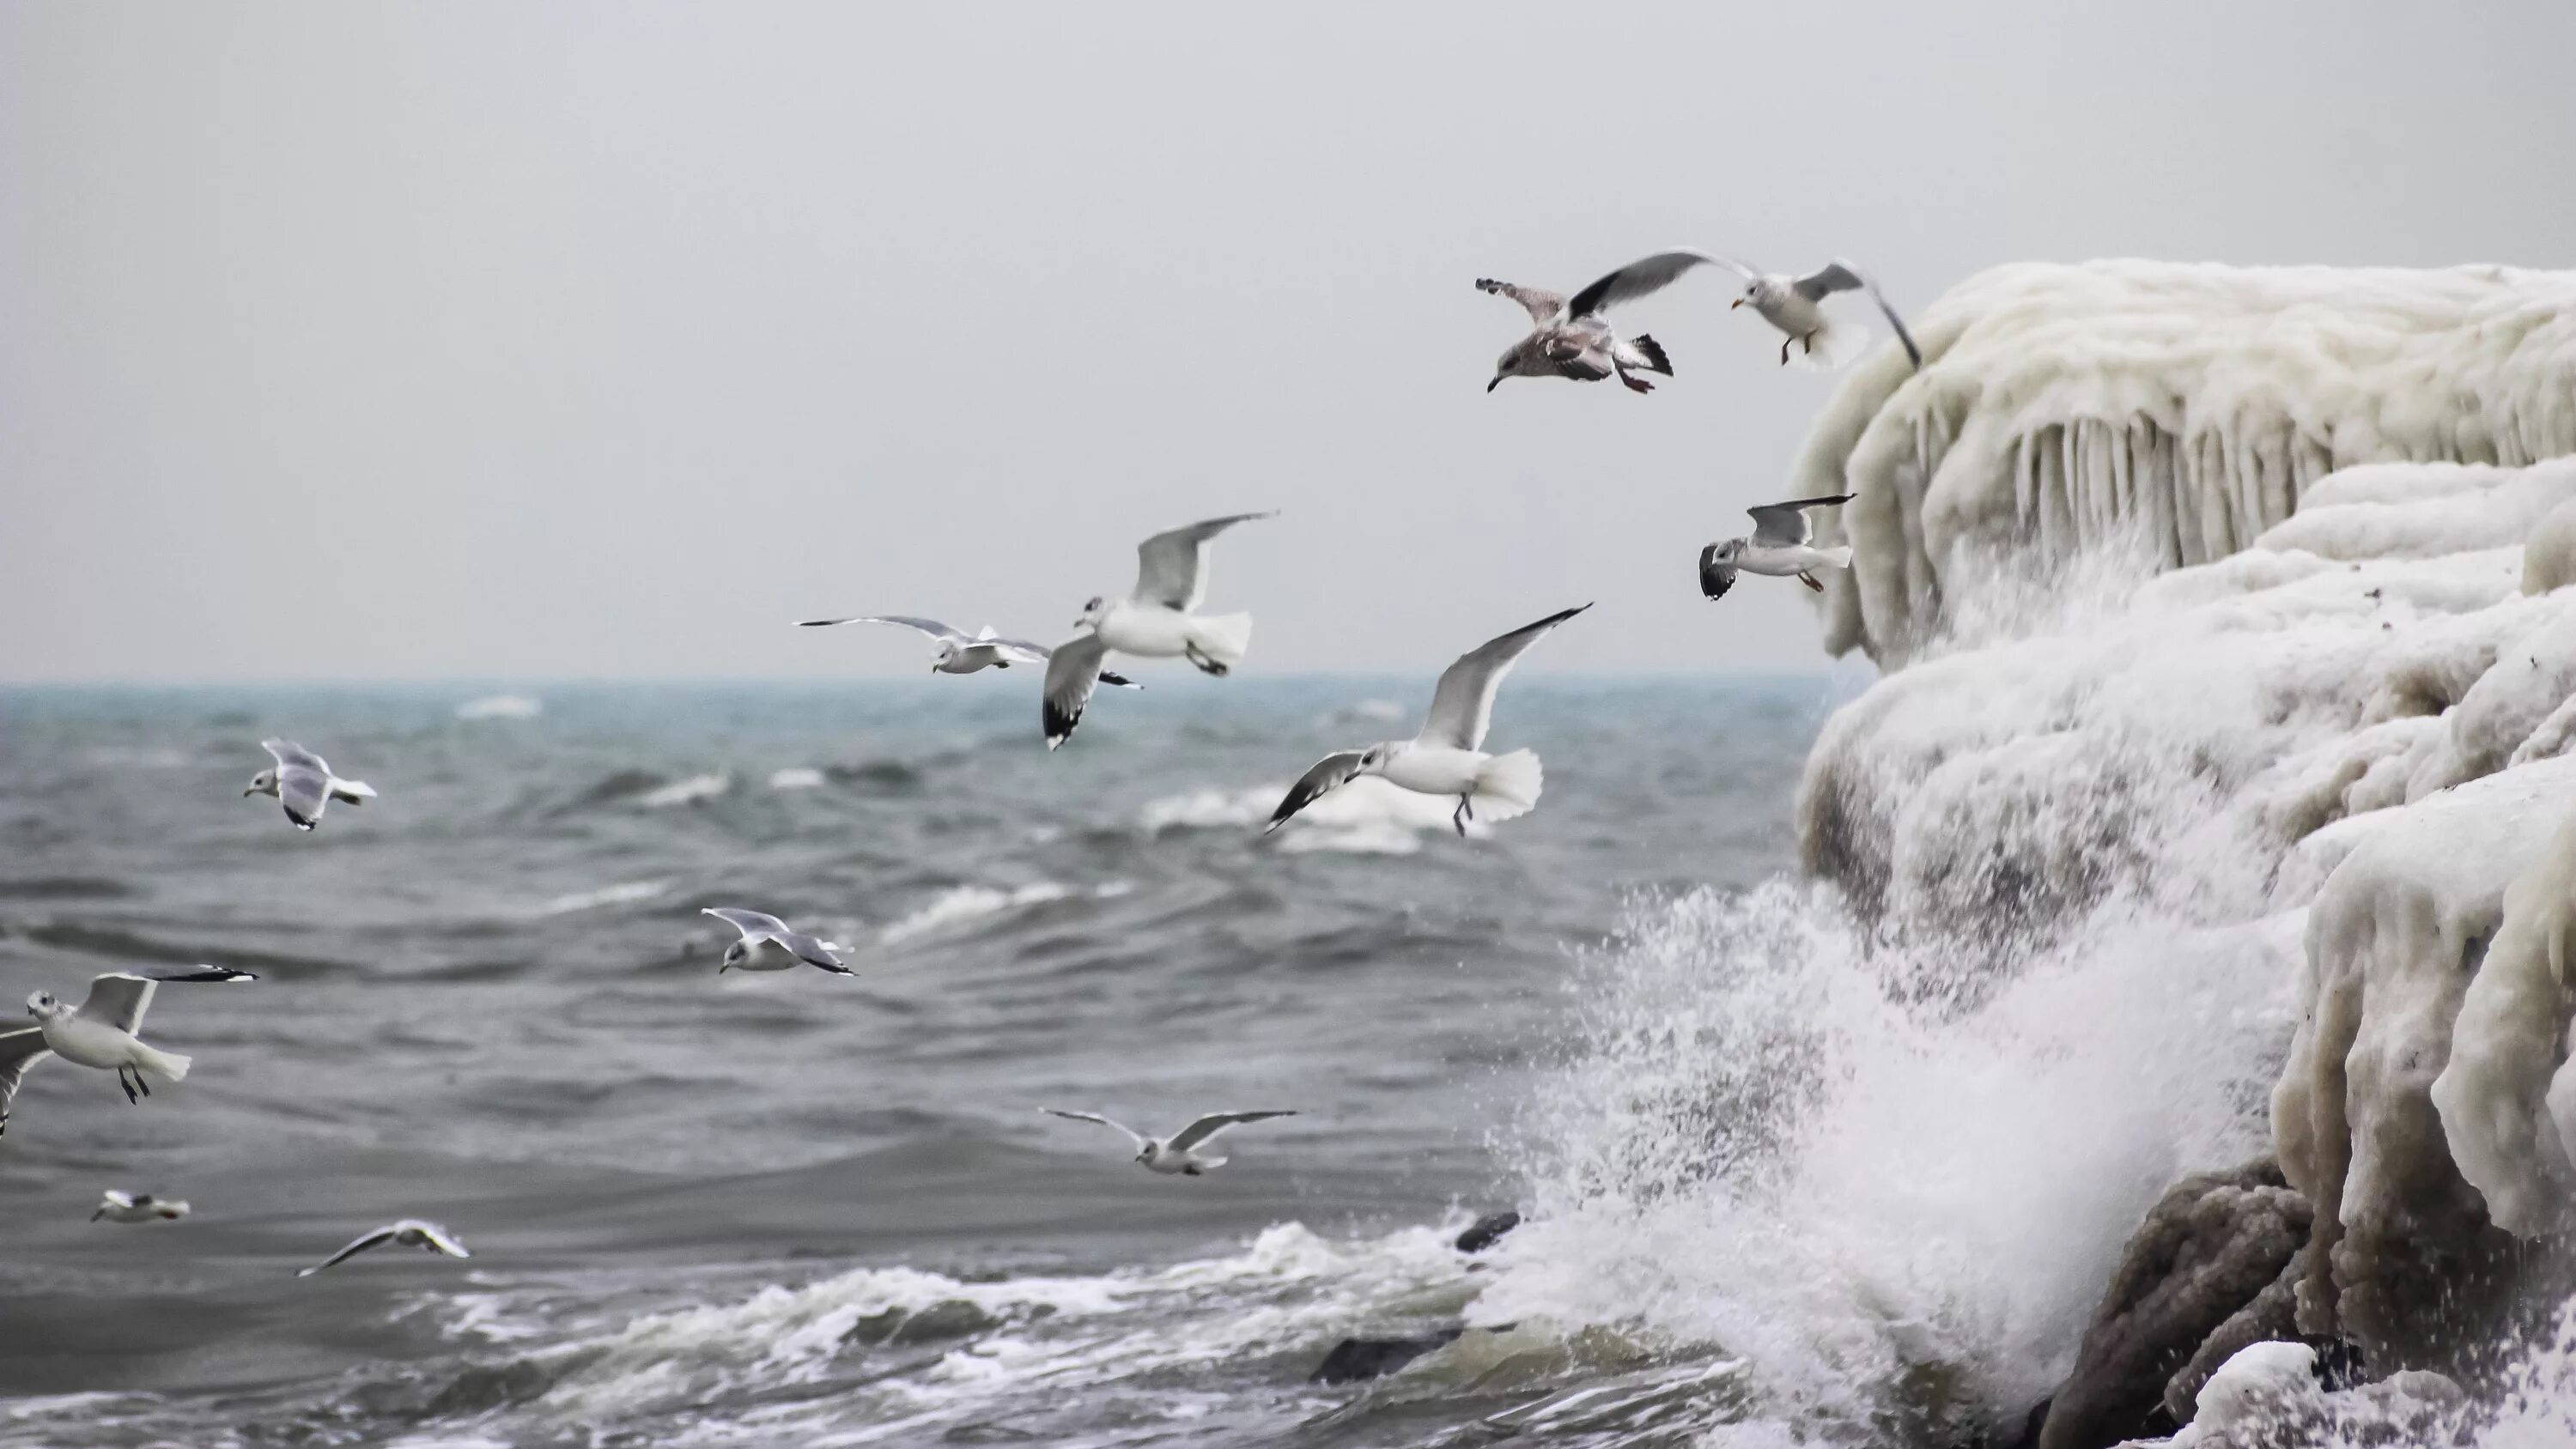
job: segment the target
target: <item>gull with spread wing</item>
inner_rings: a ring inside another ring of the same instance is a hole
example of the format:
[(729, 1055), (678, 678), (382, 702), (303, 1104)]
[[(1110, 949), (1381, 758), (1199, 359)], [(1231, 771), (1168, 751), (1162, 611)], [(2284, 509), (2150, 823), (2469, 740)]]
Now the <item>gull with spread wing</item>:
[(1845, 503), (1855, 495), (1847, 494), (1762, 505), (1748, 510), (1756, 525), (1753, 535), (1711, 543), (1701, 551), (1698, 577), (1705, 596), (1714, 601), (1731, 589), (1738, 570), (1775, 577), (1795, 577), (1811, 589), (1822, 593), (1824, 586), (1811, 571), (1818, 568), (1848, 568), (1853, 553), (1848, 544), (1822, 548), (1812, 546), (1813, 521), (1806, 510)]
[(1695, 267), (1711, 265), (1736, 272), (1747, 285), (1729, 307), (1750, 306), (1784, 335), (1779, 358), (1783, 365), (1791, 364), (1793, 347), (1800, 365), (1831, 369), (1853, 350), (1844, 341), (1863, 337), (1856, 329), (1834, 323), (1821, 305), (1827, 297), (1846, 291), (1865, 290), (1891, 326), (1913, 365), (1920, 368), (1923, 357), (1903, 321), (1872, 280), (1845, 261), (1834, 261), (1804, 276), (1764, 273), (1747, 263), (1702, 251), (1683, 249), (1650, 255), (1603, 277), (1568, 304), (1570, 309), (1587, 304), (1604, 307), (1659, 291)]
[(1203, 616), (1194, 612), (1207, 591), (1207, 545), (1234, 524), (1277, 516), (1271, 511), (1213, 518), (1152, 536), (1139, 545), (1139, 579), (1131, 595), (1119, 600), (1097, 595), (1086, 604), (1075, 625), (1088, 631), (1057, 647), (1048, 665), (1042, 699), (1042, 730), (1051, 750), (1072, 735), (1098, 682), (1105, 678), (1101, 665), (1109, 650), (1147, 658), (1185, 657), (1206, 674), (1224, 677), (1246, 654), (1253, 621), (1249, 614)]
[(1579, 381), (1598, 381), (1614, 375), (1633, 392), (1650, 393), (1654, 386), (1635, 372), (1673, 373), (1664, 348), (1646, 333), (1624, 339), (1598, 314), (1609, 302), (1595, 294), (1601, 284), (1597, 282), (1571, 301), (1559, 294), (1481, 277), (1475, 284), (1477, 290), (1509, 298), (1523, 306), (1532, 319), (1533, 331), (1502, 354), (1486, 391), (1490, 392), (1509, 376), (1562, 377)]
[(133, 1194), (111, 1189), (103, 1193), (101, 1202), (91, 1219), (93, 1223), (104, 1220), (124, 1224), (180, 1219), (190, 1214), (191, 1208), (187, 1201), (162, 1199), (149, 1194)]
[[(989, 624), (972, 637), (940, 621), (914, 616), (855, 616), (801, 621), (802, 627), (822, 627), (853, 623), (893, 625), (913, 629), (935, 640), (939, 652), (930, 672), (957, 675), (971, 674), (988, 667), (1007, 669), (1014, 663), (1043, 664), (1051, 658), (1053, 651), (1034, 642), (998, 637)], [(1140, 688), (1122, 676), (1104, 671), (1099, 676), (1101, 682), (1117, 686)]]
[(263, 794), (281, 799), (285, 814), (299, 830), (313, 831), (330, 799), (342, 800), (354, 805), (376, 797), (376, 792), (364, 782), (337, 778), (321, 757), (290, 740), (275, 738), (262, 741), (262, 746), (274, 757), (276, 764), (255, 774), (243, 796)]
[(749, 909), (717, 907), (702, 909), (702, 913), (723, 920), (741, 932), (740, 938), (726, 948), (719, 970), (771, 971), (788, 970), (801, 963), (836, 975), (855, 975), (835, 954), (836, 945), (793, 929), (778, 917)]
[(1101, 1115), (1050, 1108), (1040, 1109), (1054, 1116), (1108, 1126), (1128, 1136), (1138, 1149), (1134, 1160), (1157, 1174), (1195, 1176), (1224, 1165), (1230, 1158), (1202, 1153), (1196, 1150), (1229, 1128), (1246, 1123), (1296, 1115), (1294, 1110), (1272, 1110), (1221, 1112), (1201, 1116), (1168, 1139), (1154, 1139)]
[(418, 1248), (452, 1258), (465, 1259), (472, 1256), (466, 1247), (444, 1227), (426, 1220), (404, 1219), (362, 1235), (321, 1263), (297, 1270), (297, 1277), (309, 1277), (363, 1252), (388, 1244)]
[(1498, 688), (1520, 655), (1551, 630), (1592, 606), (1588, 603), (1552, 615), (1498, 637), (1461, 656), (1440, 676), (1425, 724), (1413, 740), (1384, 742), (1327, 756), (1293, 784), (1264, 829), (1268, 833), (1330, 791), (1362, 775), (1375, 775), (1416, 793), (1458, 798), (1452, 824), (1463, 838), (1469, 819), (1508, 820), (1530, 811), (1540, 798), (1543, 776), (1538, 756), (1527, 748), (1496, 757), (1482, 750)]
[(84, 1001), (76, 1008), (41, 990), (28, 998), (27, 1011), (38, 1025), (0, 1033), (0, 1132), (6, 1131), (12, 1101), (27, 1071), (50, 1054), (76, 1065), (116, 1072), (130, 1103), (150, 1094), (149, 1081), (177, 1082), (185, 1078), (192, 1060), (187, 1056), (161, 1052), (139, 1041), (139, 1027), (159, 982), (245, 982), (257, 979), (249, 972), (204, 965), (185, 968), (142, 968), (96, 976)]

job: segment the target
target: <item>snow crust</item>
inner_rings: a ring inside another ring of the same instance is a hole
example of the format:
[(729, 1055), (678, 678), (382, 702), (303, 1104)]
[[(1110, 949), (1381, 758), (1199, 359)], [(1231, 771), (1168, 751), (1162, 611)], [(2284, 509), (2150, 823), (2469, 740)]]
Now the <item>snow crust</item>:
[[(1916, 373), (1889, 347), (1856, 368), (1817, 422), (1786, 497), (1851, 492), (1859, 496), (1819, 531), (1850, 534), (1858, 564), (1827, 585), (1827, 648), (1902, 662), (1937, 633), (1944, 606), (1984, 552), (2061, 558), (2133, 538), (2167, 569), (2223, 559), (2294, 515), (2320, 480), (2343, 469), (2344, 503), (2382, 505), (2331, 525), (2337, 545), (2386, 559), (2402, 549), (2452, 551), (2470, 545), (2409, 514), (2415, 490), (2438, 496), (2481, 487), (2477, 474), (2366, 474), (2355, 464), (2444, 462), (2515, 467), (2576, 452), (2576, 274), (2481, 266), (2424, 271), (2273, 268), (2110, 261), (1999, 266), (1953, 289), (1917, 319), (1926, 364)], [(2324, 540), (2295, 535), (2283, 545), (2316, 551)]]

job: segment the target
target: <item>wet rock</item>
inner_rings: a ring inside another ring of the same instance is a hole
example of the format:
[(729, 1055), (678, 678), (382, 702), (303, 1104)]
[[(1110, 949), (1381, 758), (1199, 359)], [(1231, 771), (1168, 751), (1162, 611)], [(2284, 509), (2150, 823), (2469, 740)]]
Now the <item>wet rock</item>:
[(2052, 1400), (2036, 1449), (2102, 1449), (2138, 1435), (2169, 1431), (2179, 1417), (2165, 1414), (2168, 1383), (2191, 1366), (2200, 1346), (2279, 1281), (2307, 1239), (2312, 1214), (2305, 1199), (2287, 1186), (2275, 1162), (2263, 1158), (2230, 1172), (2196, 1175), (2170, 1187), (2131, 1237), (2079, 1347), (2075, 1369)]
[(912, 1346), (968, 1336), (1000, 1326), (1003, 1320), (970, 1301), (951, 1299), (913, 1311), (897, 1307), (859, 1318), (843, 1336), (842, 1343), (869, 1346)]
[(1310, 1376), (1310, 1382), (1329, 1384), (1361, 1382), (1393, 1373), (1421, 1356), (1446, 1345), (1460, 1337), (1463, 1330), (1454, 1328), (1419, 1337), (1347, 1338), (1336, 1344)]
[(1518, 1226), (1522, 1219), (1518, 1211), (1506, 1210), (1482, 1216), (1455, 1240), (1455, 1250), (1470, 1255), (1484, 1251)]
[(2199, 1391), (2211, 1376), (2236, 1353), (2258, 1342), (2296, 1338), (2297, 1287), (2302, 1269), (2295, 1257), (2269, 1285), (2207, 1336), (2187, 1364), (2166, 1383), (2161, 1403), (2175, 1424), (2189, 1423)]

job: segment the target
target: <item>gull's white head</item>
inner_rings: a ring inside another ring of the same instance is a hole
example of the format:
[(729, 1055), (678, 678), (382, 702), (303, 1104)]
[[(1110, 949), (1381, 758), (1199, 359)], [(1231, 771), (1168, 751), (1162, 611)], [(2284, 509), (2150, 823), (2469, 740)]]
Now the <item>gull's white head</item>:
[(31, 994), (27, 1002), (27, 1011), (30, 1016), (40, 1019), (48, 1019), (61, 1011), (61, 1004), (51, 992), (41, 990)]
[(243, 793), (245, 797), (259, 794), (278, 795), (278, 771), (273, 767), (261, 769), (252, 779)]
[(1103, 596), (1094, 596), (1085, 604), (1081, 613), (1075, 622), (1075, 627), (1090, 627), (1096, 630), (1103, 621), (1108, 611), (1108, 600)]
[(951, 640), (941, 640), (938, 645), (937, 659), (931, 668), (931, 672), (942, 672), (943, 668), (955, 661), (959, 653), (958, 646)]
[(1732, 563), (1741, 556), (1748, 546), (1748, 540), (1741, 537), (1726, 540), (1717, 545), (1715, 560), (1721, 563)]
[(1389, 741), (1372, 745), (1364, 751), (1358, 766), (1359, 774), (1381, 774), (1389, 762), (1404, 746), (1405, 742)]
[(726, 948), (719, 969), (719, 973), (742, 966), (751, 957), (752, 945), (748, 938), (736, 940)]

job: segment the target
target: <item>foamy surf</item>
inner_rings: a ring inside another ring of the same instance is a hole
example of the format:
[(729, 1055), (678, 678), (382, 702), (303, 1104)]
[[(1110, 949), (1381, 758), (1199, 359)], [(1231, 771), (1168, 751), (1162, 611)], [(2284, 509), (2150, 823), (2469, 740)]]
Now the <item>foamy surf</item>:
[(454, 711), (455, 717), (462, 721), (505, 720), (522, 720), (536, 718), (543, 713), (542, 701), (534, 697), (511, 694), (501, 694), (476, 698), (459, 704)]
[(646, 808), (658, 809), (690, 804), (719, 797), (729, 791), (732, 781), (728, 773), (712, 772), (689, 777), (649, 790), (637, 797), (637, 803)]

